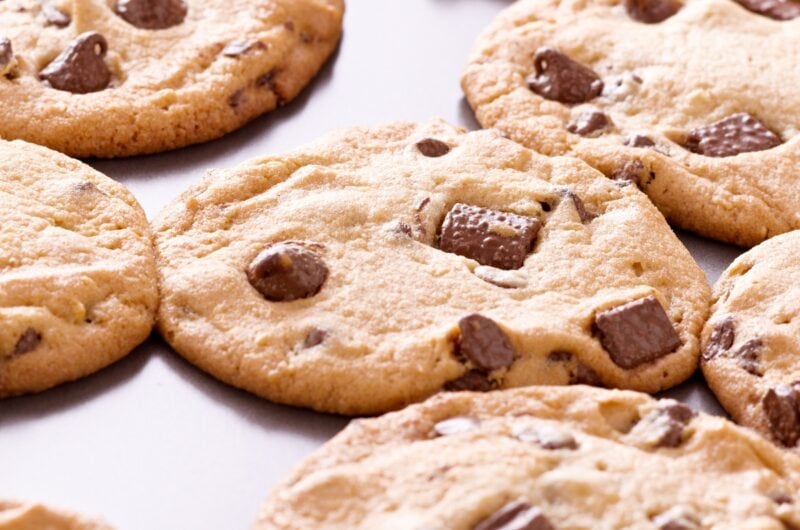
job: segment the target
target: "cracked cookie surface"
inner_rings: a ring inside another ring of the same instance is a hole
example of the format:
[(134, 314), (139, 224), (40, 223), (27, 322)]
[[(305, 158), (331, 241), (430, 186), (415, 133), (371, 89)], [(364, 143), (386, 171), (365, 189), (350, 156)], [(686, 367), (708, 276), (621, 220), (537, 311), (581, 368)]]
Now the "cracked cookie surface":
[(24, 139), (75, 156), (111, 157), (157, 152), (214, 139), (293, 99), (317, 72), (334, 49), (341, 33), (343, 0), (18, 0), (0, 2), (0, 111), (0, 136), (9, 139)]
[(111, 526), (102, 521), (89, 519), (63, 510), (53, 508), (37, 503), (0, 500), (0, 530), (113, 530)]
[(231, 169), (215, 171), (167, 206), (154, 222), (162, 296), (158, 326), (169, 343), (188, 360), (226, 382), (275, 401), (341, 413), (372, 413), (398, 408), (442, 390), (479, 389), (583, 382), (655, 392), (681, 382), (697, 368), (699, 332), (706, 317), (710, 291), (702, 272), (646, 197), (633, 186), (620, 187), (577, 159), (543, 157), (490, 131), (467, 133), (439, 121), (421, 125), (405, 123), (340, 131), (285, 155), (265, 157)]
[(20, 141), (0, 143), (0, 278), (0, 397), (44, 390), (58, 384), (85, 376), (121, 358), (147, 337), (153, 325), (157, 301), (156, 277), (152, 235), (143, 211), (127, 189), (82, 163), (45, 148)]
[(498, 16), (477, 42), (462, 78), (462, 87), (481, 125), (498, 128), (514, 140), (545, 154), (576, 154), (611, 178), (635, 181), (673, 224), (716, 239), (747, 246), (800, 227), (797, 160), (800, 155), (800, 135), (793, 111), (800, 103), (793, 80), (799, 70), (796, 50), (800, 40), (800, 9), (795, 1), (780, 0), (772, 2), (721, 0), (520, 0)]

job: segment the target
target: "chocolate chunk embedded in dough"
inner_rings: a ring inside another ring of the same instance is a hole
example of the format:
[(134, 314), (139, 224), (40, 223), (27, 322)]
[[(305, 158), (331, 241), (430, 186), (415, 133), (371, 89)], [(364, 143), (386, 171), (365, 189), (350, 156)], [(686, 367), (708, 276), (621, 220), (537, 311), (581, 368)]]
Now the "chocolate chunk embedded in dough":
[(579, 114), (573, 121), (568, 124), (567, 129), (569, 132), (583, 136), (589, 136), (596, 132), (607, 129), (610, 125), (610, 121), (604, 112), (596, 111), (592, 111)]
[(531, 90), (544, 98), (568, 104), (576, 104), (586, 102), (598, 96), (602, 91), (603, 83), (597, 75), (589, 68), (573, 60), (558, 50), (548, 47), (542, 47), (535, 52), (534, 59), (535, 74), (528, 77), (527, 81)]
[(439, 140), (431, 138), (427, 138), (420, 141), (416, 144), (417, 149), (426, 157), (434, 157), (434, 158), (443, 156), (450, 151), (450, 147), (445, 143)]
[(782, 384), (768, 390), (762, 399), (762, 405), (772, 433), (775, 439), (787, 447), (795, 447), (800, 439), (800, 382), (796, 382), (791, 385)]
[(491, 515), (474, 526), (472, 530), (555, 530), (555, 528), (545, 516), (540, 509), (532, 506), (526, 502), (521, 500), (517, 500), (507, 504)]
[(71, 16), (68, 14), (60, 10), (49, 2), (45, 2), (42, 6), (42, 13), (49, 24), (53, 25), (60, 28), (67, 27), (71, 22)]
[(510, 366), (514, 360), (514, 351), (508, 336), (493, 320), (478, 314), (473, 314), (461, 319), (458, 324), (460, 332), (459, 353), (479, 368), (486, 371), (490, 371)]
[(625, 0), (625, 7), (630, 17), (637, 21), (649, 24), (658, 23), (662, 22), (675, 14), (681, 9), (682, 5), (678, 0)]
[(310, 297), (318, 293), (328, 276), (328, 269), (324, 261), (317, 253), (295, 243), (279, 243), (264, 250), (251, 262), (247, 269), (247, 276), (252, 286), (262, 294), (268, 301), (289, 301)]
[(183, 0), (117, 0), (114, 11), (122, 18), (130, 24), (139, 28), (153, 30), (165, 29), (183, 23), (188, 11), (187, 6)]
[(443, 387), (445, 391), (465, 391), (486, 392), (492, 389), (494, 386), (486, 373), (480, 370), (474, 369), (469, 371), (455, 380), (449, 381)]
[(623, 143), (627, 146), (639, 148), (646, 148), (653, 147), (657, 144), (648, 136), (639, 134), (628, 136)]
[(104, 89), (110, 84), (111, 74), (104, 60), (108, 47), (106, 39), (100, 34), (95, 32), (86, 32), (77, 37), (67, 48), (40, 72), (39, 77), (53, 88), (78, 94), (94, 92)]
[(649, 296), (642, 299), (633, 301), (599, 313), (595, 316), (595, 323), (599, 332), (602, 345), (608, 351), (613, 362), (623, 368), (630, 369), (655, 360), (674, 351), (682, 343), (663, 307), (655, 297)]
[(738, 113), (703, 127), (696, 128), (690, 132), (684, 146), (691, 151), (708, 157), (729, 157), (742, 153), (766, 150), (780, 145), (782, 141), (780, 137), (769, 129), (761, 122), (747, 113)]
[(9, 68), (14, 57), (12, 44), (9, 38), (0, 38), (0, 74), (4, 74)]
[(22, 355), (30, 352), (36, 349), (41, 342), (41, 334), (34, 329), (29, 327), (22, 334), (19, 338), (12, 353), (12, 356)]
[(753, 12), (781, 21), (789, 20), (800, 17), (800, 3), (794, 0), (736, 0), (740, 5)]
[(654, 429), (658, 430), (658, 437), (656, 443), (656, 447), (668, 447), (672, 448), (677, 447), (683, 442), (683, 434), (686, 426), (697, 413), (689, 407), (681, 403), (675, 403), (663, 407), (659, 409), (657, 418), (652, 424)]
[(724, 352), (728, 351), (734, 343), (735, 337), (735, 322), (732, 317), (727, 317), (722, 321), (715, 325), (712, 331), (708, 344), (702, 354), (702, 358), (705, 362), (712, 360)]

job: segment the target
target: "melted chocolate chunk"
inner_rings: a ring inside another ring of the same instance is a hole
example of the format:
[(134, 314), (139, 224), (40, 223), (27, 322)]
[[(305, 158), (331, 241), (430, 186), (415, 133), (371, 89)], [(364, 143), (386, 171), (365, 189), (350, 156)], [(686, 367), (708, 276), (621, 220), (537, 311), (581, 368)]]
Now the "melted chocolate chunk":
[(690, 131), (685, 144), (686, 148), (695, 153), (711, 157), (729, 157), (742, 153), (766, 150), (780, 145), (782, 141), (779, 136), (770, 130), (761, 122), (747, 113), (738, 113), (706, 126)]
[(326, 339), (328, 335), (327, 331), (315, 328), (309, 332), (304, 340), (303, 347), (306, 349), (314, 347), (322, 343)]
[(613, 362), (623, 368), (630, 369), (656, 360), (674, 351), (682, 343), (663, 307), (655, 297), (649, 296), (599, 313), (595, 316), (595, 323), (600, 335), (602, 345), (608, 351)]
[(768, 17), (773, 19), (782, 21), (789, 20), (800, 17), (800, 3), (790, 0), (735, 0), (742, 6), (751, 11)]
[(505, 505), (489, 517), (481, 521), (474, 526), (472, 530), (556, 530), (550, 522), (544, 515), (540, 509), (532, 506), (526, 502), (521, 500), (516, 500)]
[(416, 144), (417, 149), (426, 157), (434, 157), (434, 158), (443, 156), (450, 152), (450, 147), (445, 143), (439, 140), (431, 138), (427, 138), (420, 141)]
[(603, 83), (597, 75), (589, 68), (573, 60), (556, 49), (548, 47), (542, 47), (535, 52), (534, 61), (535, 75), (529, 76), (527, 80), (530, 89), (544, 98), (568, 104), (577, 104), (586, 102), (601, 94), (603, 87)]
[(608, 117), (602, 112), (596, 111), (582, 113), (574, 120), (568, 124), (567, 129), (569, 132), (583, 136), (589, 136), (596, 132), (604, 130), (608, 128), (610, 124)]
[(50, 3), (47, 2), (42, 5), (42, 12), (48, 23), (57, 27), (62, 28), (68, 26), (71, 22), (71, 16), (68, 14), (63, 12)]
[(659, 23), (674, 15), (681, 9), (682, 5), (678, 0), (625, 0), (625, 7), (630, 17), (637, 21), (649, 24)]
[(656, 144), (652, 139), (644, 135), (636, 134), (632, 135), (625, 139), (624, 145), (637, 148), (645, 148), (654, 147)]
[(460, 332), (459, 353), (480, 369), (488, 372), (494, 370), (510, 366), (514, 360), (514, 351), (508, 336), (493, 320), (478, 314), (473, 314), (461, 319), (458, 324)]
[(248, 53), (254, 50), (265, 50), (268, 46), (260, 40), (240, 40), (230, 42), (222, 51), (222, 55), (229, 57), (237, 57)]
[(329, 271), (323, 260), (318, 254), (295, 243), (280, 243), (264, 249), (250, 264), (247, 269), (247, 276), (252, 286), (262, 294), (268, 301), (290, 301), (313, 296), (318, 293), (327, 278)]
[(787, 447), (795, 447), (800, 439), (800, 382), (796, 382), (791, 385), (780, 385), (767, 391), (762, 400), (763, 408), (774, 438)]
[(663, 407), (658, 410), (656, 418), (651, 424), (652, 428), (657, 432), (656, 446), (673, 448), (680, 446), (683, 441), (683, 435), (686, 425), (696, 416), (696, 412), (689, 407), (681, 403), (675, 403)]
[(433, 427), (434, 432), (439, 436), (448, 436), (466, 433), (477, 430), (480, 426), (480, 419), (470, 416), (456, 416), (436, 423)]
[(578, 446), (574, 436), (567, 432), (547, 425), (524, 428), (514, 434), (517, 439), (524, 442), (535, 443), (545, 449), (551, 450), (564, 449), (575, 450)]
[(444, 386), (444, 391), (466, 391), (487, 392), (493, 388), (494, 386), (487, 374), (480, 370), (472, 369), (457, 379), (447, 382)]
[(621, 167), (614, 170), (610, 178), (613, 180), (625, 183), (632, 183), (641, 189), (642, 183), (642, 174), (645, 170), (644, 164), (638, 159), (627, 160)]
[(39, 77), (54, 89), (66, 91), (78, 94), (83, 94), (98, 91), (106, 88), (111, 80), (111, 74), (103, 59), (107, 52), (107, 41), (101, 34), (94, 32), (87, 32), (80, 35), (54, 60), (40, 72)]
[(521, 268), (528, 254), (532, 249), (535, 237), (541, 226), (541, 222), (536, 218), (529, 217), (457, 203), (446, 216), (440, 230), (439, 247), (442, 251), (454, 253), (474, 260), (481, 264), (507, 270)]
[(117, 0), (114, 9), (116, 13), (128, 23), (139, 28), (153, 30), (165, 29), (182, 23), (186, 17), (188, 9), (183, 0)]
[(573, 205), (577, 212), (582, 223), (585, 224), (590, 222), (594, 219), (599, 215), (588, 211), (585, 206), (582, 200), (578, 195), (571, 191), (567, 190), (564, 195), (568, 196), (571, 200)]
[(724, 352), (727, 352), (733, 344), (735, 339), (735, 322), (732, 317), (728, 317), (715, 326), (711, 334), (708, 344), (702, 354), (702, 357), (705, 362), (712, 360)]
[(41, 342), (42, 339), (41, 334), (34, 329), (29, 327), (22, 334), (19, 338), (12, 353), (12, 356), (22, 355), (30, 352), (36, 349)]

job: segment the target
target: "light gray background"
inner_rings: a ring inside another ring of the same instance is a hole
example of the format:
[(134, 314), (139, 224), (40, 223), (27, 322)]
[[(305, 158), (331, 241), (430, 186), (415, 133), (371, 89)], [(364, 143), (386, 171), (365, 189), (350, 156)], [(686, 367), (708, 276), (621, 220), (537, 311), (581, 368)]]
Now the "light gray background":
[[(274, 405), (216, 382), (177, 357), (160, 338), (154, 336), (121, 362), (89, 378), (37, 395), (0, 401), (0, 496), (40, 500), (92, 514), (102, 514), (121, 530), (235, 530), (249, 528), (266, 493), (295, 466), (298, 461), (345, 426), (347, 419)], [(210, 168), (231, 166), (252, 157), (284, 151), (318, 137), (333, 128), (398, 120), (424, 120), (437, 116), (470, 128), (478, 128), (457, 84), (465, 58), (479, 32), (510, 0), (348, 0), (343, 40), (340, 47), (315, 81), (291, 104), (218, 141), (160, 155), (113, 161), (89, 161), (99, 170), (131, 187), (151, 219), (168, 202)], [(740, 251), (735, 248), (680, 234), (712, 282)], [(698, 377), (668, 393), (714, 413), (720, 410)]]

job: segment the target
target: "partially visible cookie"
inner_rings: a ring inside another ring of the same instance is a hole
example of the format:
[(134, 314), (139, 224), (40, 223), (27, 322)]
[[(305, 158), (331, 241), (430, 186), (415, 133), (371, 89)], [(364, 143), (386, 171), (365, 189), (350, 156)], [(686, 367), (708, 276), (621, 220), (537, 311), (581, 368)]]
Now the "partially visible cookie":
[(357, 420), (300, 465), (290, 477), (272, 492), (252, 530), (325, 530), (392, 529), (439, 530), (690, 530), (711, 529), (786, 530), (800, 527), (800, 458), (773, 446), (767, 440), (720, 417), (699, 413), (673, 400), (655, 400), (644, 394), (577, 387), (531, 387), (488, 394), (462, 393), (436, 396), (425, 403), (374, 419)]
[(317, 72), (335, 48), (341, 33), (344, 0), (14, 0), (0, 3), (0, 137), (35, 142), (74, 156), (112, 157), (157, 152), (217, 138), (260, 115), (292, 100)]
[(696, 368), (699, 351), (698, 335), (707, 313), (710, 293), (704, 275), (647, 198), (634, 187), (620, 187), (576, 159), (543, 157), (491, 131), (466, 133), (439, 121), (426, 124), (400, 123), (341, 131), (287, 154), (262, 158), (229, 170), (216, 171), (169, 204), (155, 221), (162, 298), (158, 326), (169, 343), (187, 359), (220, 379), (274, 401), (340, 413), (371, 413), (395, 409), (443, 390), (482, 390), (538, 384), (585, 383), (657, 391), (684, 381)]
[(124, 356), (149, 335), (153, 324), (157, 301), (156, 276), (151, 232), (143, 211), (126, 188), (83, 164), (51, 150), (19, 141), (11, 142), (0, 141), (0, 397), (39, 391), (89, 374)]
[(645, 191), (671, 223), (713, 238), (749, 246), (780, 233), (800, 228), (800, 197), (794, 191), (800, 184), (797, 166), (800, 159), (800, 94), (794, 87), (800, 79), (800, 60), (796, 51), (800, 43), (800, 3), (789, 0), (520, 0), (503, 12), (479, 38), (462, 79), (463, 89), (482, 126), (499, 128), (511, 138), (546, 154), (575, 154), (619, 182), (631, 182)]
[(37, 503), (0, 500), (0, 530), (114, 530), (107, 523), (94, 519), (90, 519), (62, 510), (53, 508)]
[(719, 279), (713, 290), (714, 306), (702, 336), (703, 351), (701, 364), (706, 380), (724, 407), (736, 421), (753, 428), (782, 446), (800, 450), (800, 231), (795, 231), (771, 239), (752, 249), (735, 260)]

